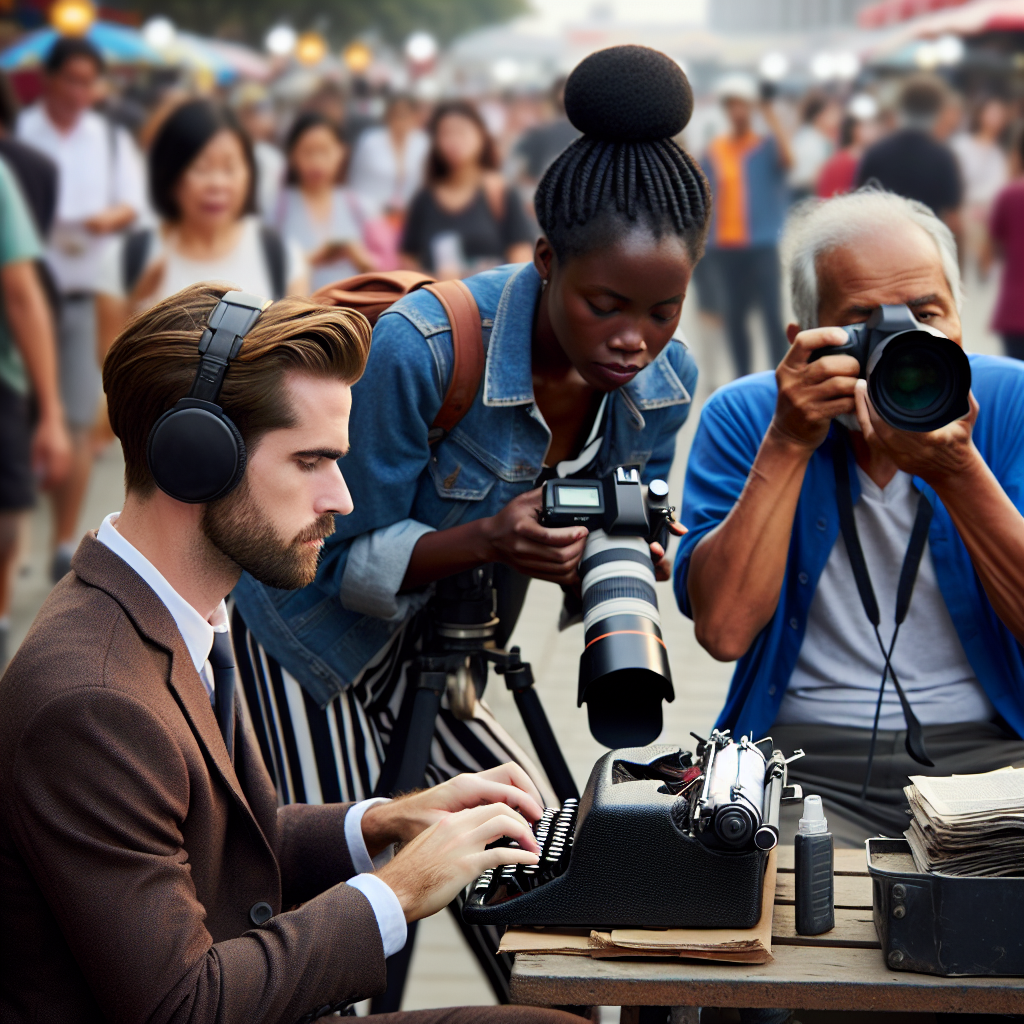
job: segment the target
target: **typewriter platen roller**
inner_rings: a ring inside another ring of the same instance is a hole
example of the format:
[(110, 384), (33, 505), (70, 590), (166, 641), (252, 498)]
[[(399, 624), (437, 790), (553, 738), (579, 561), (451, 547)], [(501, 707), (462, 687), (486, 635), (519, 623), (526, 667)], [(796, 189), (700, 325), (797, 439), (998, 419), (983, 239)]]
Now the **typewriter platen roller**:
[[(715, 733), (698, 747), (698, 758), (680, 747), (661, 745), (613, 750), (597, 762), (578, 806), (570, 800), (560, 809), (548, 808), (533, 830), (542, 849), (538, 865), (510, 866), (483, 873), (470, 888), (463, 910), (464, 920), (475, 924), (609, 928), (640, 927), (747, 928), (759, 921), (767, 853), (777, 839), (780, 800), (796, 798), (795, 787), (785, 787), (785, 761), (766, 739), (759, 744), (732, 741), (726, 733)], [(745, 759), (735, 748), (758, 751), (763, 779), (761, 797), (754, 793), (757, 774), (747, 764), (744, 778), (739, 770)], [(736, 804), (746, 804), (752, 820), (737, 843)], [(715, 815), (721, 815), (721, 828), (715, 829)], [(724, 773), (736, 774), (734, 786)], [(734, 799), (723, 804), (722, 793)]]

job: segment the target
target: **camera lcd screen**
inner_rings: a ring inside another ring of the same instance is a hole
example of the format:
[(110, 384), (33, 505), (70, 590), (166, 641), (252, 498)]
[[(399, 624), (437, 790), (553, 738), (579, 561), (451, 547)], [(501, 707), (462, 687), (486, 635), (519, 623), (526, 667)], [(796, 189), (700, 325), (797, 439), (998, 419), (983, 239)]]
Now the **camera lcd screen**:
[(594, 486), (558, 486), (556, 489), (558, 505), (576, 508), (580, 507), (597, 508), (601, 507), (601, 500), (599, 488)]

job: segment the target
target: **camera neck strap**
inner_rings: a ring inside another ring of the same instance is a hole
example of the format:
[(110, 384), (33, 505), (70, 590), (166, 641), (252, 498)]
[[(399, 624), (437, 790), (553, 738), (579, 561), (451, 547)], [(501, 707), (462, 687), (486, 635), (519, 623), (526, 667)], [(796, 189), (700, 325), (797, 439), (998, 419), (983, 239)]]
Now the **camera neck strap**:
[(924, 745), (923, 730), (890, 663), (901, 626), (906, 617), (928, 535), (933, 511), (932, 506), (923, 494), (919, 495), (915, 519), (901, 569), (896, 595), (895, 628), (887, 650), (881, 637), (879, 608), (856, 527), (847, 454), (848, 444), (844, 434), (833, 442), (832, 453), (840, 527), (863, 608), (872, 626), (884, 663), (870, 742), (866, 772), (860, 799), (866, 799), (875, 750), (881, 710), (887, 678), (891, 677), (901, 704), (907, 728), (906, 747), (910, 756), (922, 765), (933, 766)]

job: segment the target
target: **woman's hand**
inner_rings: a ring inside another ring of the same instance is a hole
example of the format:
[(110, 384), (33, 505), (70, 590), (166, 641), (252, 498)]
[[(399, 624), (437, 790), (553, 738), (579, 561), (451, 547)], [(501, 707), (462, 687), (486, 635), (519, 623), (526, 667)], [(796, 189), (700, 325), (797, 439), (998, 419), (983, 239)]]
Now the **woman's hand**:
[(569, 586), (577, 582), (577, 567), (585, 545), (588, 532), (585, 527), (545, 528), (538, 522), (543, 490), (539, 488), (515, 497), (497, 515), (478, 521), (490, 554), (489, 561), (499, 561), (531, 577)]
[[(655, 571), (655, 576), (657, 581), (666, 581), (671, 579), (672, 571), (672, 562), (667, 553), (660, 543), (654, 542), (650, 545)], [(678, 522), (672, 521), (668, 523), (668, 530), (675, 536), (681, 536), (688, 531)]]

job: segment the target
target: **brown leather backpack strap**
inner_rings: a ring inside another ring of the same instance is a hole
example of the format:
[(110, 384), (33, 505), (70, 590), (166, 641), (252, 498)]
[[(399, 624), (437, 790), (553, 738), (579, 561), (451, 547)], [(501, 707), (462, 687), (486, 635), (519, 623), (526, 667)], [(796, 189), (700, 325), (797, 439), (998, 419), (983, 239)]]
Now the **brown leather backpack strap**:
[(448, 280), (423, 286), (438, 299), (444, 309), (451, 327), (453, 346), (453, 362), (451, 379), (441, 408), (435, 418), (428, 436), (431, 444), (436, 443), (451, 431), (469, 410), (476, 396), (484, 372), (485, 358), (479, 309), (469, 288), (460, 280)]

